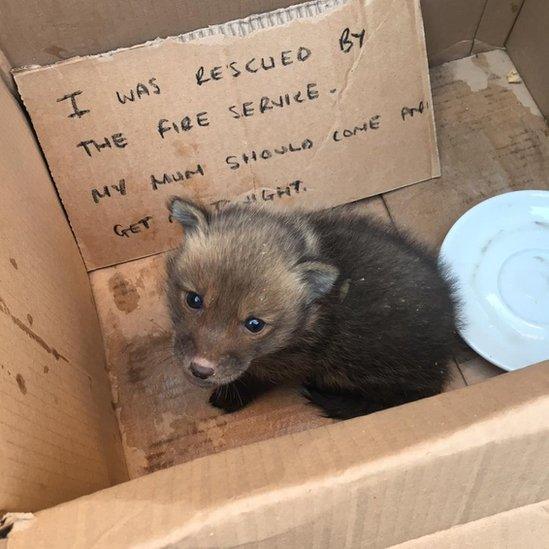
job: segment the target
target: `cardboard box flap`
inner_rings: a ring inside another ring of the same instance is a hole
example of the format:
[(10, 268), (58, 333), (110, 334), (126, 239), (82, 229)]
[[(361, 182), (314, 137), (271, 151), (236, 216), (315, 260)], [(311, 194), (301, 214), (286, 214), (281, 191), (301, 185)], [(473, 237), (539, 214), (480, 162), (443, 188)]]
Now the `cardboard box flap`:
[(465, 547), (476, 548), (514, 548), (523, 547), (529, 549), (546, 549), (549, 538), (549, 499), (541, 502), (514, 509), (462, 525), (393, 546), (389, 549), (461, 549)]
[(220, 207), (232, 200), (278, 207), (321, 208), (355, 200), (440, 175), (419, 0), (396, 2), (389, 0), (320, 0), (283, 10), (107, 54), (73, 59), (43, 68), (28, 68), (15, 74), (17, 85), (32, 119), (89, 270), (160, 252), (174, 246), (180, 238), (179, 229), (171, 224), (165, 206), (167, 196), (178, 194)]
[(343, 547), (386, 547), (549, 498), (548, 485), (541, 480), (546, 474), (546, 459), (549, 449), (549, 362), (460, 390), (357, 419), (224, 452), (161, 471), (42, 512), (26, 530), (10, 534), (10, 549), (21, 547), (83, 547), (96, 546), (201, 547), (237, 546), (252, 543), (258, 547), (282, 546)]
[(111, 390), (106, 372), (102, 338), (87, 274), (72, 234), (67, 224), (32, 130), (19, 104), (0, 79), (0, 180), (1, 184), (0, 215), (0, 510), (33, 511), (109, 486), (128, 478), (116, 419), (111, 406)]

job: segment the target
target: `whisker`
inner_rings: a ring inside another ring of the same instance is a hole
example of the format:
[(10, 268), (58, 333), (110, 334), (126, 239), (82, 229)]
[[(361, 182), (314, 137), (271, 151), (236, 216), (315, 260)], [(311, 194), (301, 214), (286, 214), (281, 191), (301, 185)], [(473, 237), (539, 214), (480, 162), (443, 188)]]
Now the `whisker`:
[(158, 365), (163, 364), (169, 361), (169, 360), (173, 360), (177, 357), (174, 355), (166, 357), (165, 358), (157, 362)]
[(158, 355), (155, 357), (153, 357), (155, 363), (159, 365), (163, 364), (171, 360), (175, 360), (179, 358), (184, 358), (184, 353), (180, 352), (173, 348), (169, 350), (165, 349), (165, 351), (168, 351), (168, 354), (163, 356)]
[(239, 400), (241, 406), (245, 405), (244, 404), (240, 391), (236, 385), (233, 385), (233, 388)]

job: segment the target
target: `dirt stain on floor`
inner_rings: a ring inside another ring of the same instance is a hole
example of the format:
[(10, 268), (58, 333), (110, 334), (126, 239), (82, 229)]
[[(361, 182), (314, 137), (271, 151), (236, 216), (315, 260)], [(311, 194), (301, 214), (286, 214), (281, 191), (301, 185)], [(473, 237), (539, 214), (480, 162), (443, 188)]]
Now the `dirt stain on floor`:
[(114, 300), (115, 304), (119, 310), (128, 313), (132, 312), (138, 307), (140, 296), (136, 287), (122, 275), (117, 273), (109, 279), (109, 288)]

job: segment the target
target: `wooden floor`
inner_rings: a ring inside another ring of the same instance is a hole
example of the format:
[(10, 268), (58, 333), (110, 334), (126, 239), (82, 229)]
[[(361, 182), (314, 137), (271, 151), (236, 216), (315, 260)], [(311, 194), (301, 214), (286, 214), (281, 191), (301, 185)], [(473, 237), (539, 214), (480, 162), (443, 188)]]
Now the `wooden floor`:
[[(296, 391), (289, 388), (273, 392), (236, 414), (223, 414), (207, 404), (208, 393), (189, 385), (170, 357), (169, 323), (163, 297), (163, 256), (159, 255), (93, 272), (91, 278), (103, 330), (113, 388), (113, 404), (118, 414), (131, 476), (135, 477), (207, 454), (284, 434), (312, 428), (332, 421), (318, 416), (316, 410), (306, 405)], [(523, 84), (508, 84), (506, 76), (514, 68), (505, 52), (495, 51), (443, 65), (432, 70), (433, 98), (443, 176), (348, 206), (370, 212), (399, 227), (408, 229), (419, 239), (438, 249), (449, 228), (465, 211), (486, 198), (512, 190), (549, 188), (549, 130)], [(452, 365), (454, 376), (448, 390), (479, 382), (502, 372), (464, 346), (456, 355)]]

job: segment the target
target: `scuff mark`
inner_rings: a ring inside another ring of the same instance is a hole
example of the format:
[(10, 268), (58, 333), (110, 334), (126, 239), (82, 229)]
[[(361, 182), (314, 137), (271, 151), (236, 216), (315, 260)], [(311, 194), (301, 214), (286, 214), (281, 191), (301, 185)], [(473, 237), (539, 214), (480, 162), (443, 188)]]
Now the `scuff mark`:
[(519, 84), (524, 82), (516, 70), (511, 70), (507, 75), (507, 81), (512, 84)]
[(63, 60), (67, 59), (70, 55), (70, 54), (65, 48), (54, 45), (44, 49), (44, 52), (49, 54), (58, 59)]
[(226, 424), (226, 419), (222, 416), (215, 417), (197, 421), (196, 426), (198, 432), (204, 432), (207, 436), (215, 452), (225, 449), (225, 436), (224, 430), (219, 426)]
[(111, 277), (108, 284), (114, 300), (114, 302), (118, 309), (128, 314), (137, 308), (140, 298), (139, 292), (138, 292), (136, 287), (130, 281), (126, 280), (122, 274), (117, 273)]
[(23, 395), (26, 395), (27, 391), (27, 389), (25, 381), (23, 377), (19, 372), (16, 376), (16, 381), (18, 386), (20, 390)]
[(63, 360), (68, 363), (70, 361), (58, 352), (55, 348), (47, 344), (45, 340), (38, 335), (32, 330), (22, 321), (11, 313), (5, 301), (0, 296), (0, 312), (11, 318), (12, 322), (26, 334), (30, 338), (47, 352), (52, 355), (53, 355), (56, 360)]

